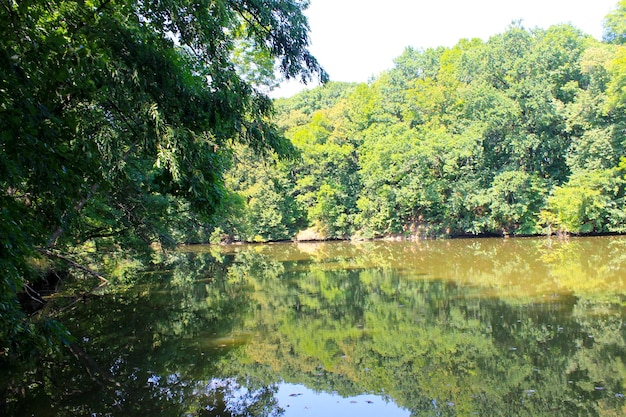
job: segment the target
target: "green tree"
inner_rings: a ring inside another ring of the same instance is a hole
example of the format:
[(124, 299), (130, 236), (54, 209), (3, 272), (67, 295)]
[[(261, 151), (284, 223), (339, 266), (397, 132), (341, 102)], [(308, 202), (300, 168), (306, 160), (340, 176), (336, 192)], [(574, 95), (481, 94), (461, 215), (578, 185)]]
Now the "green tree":
[(293, 167), (295, 182), (294, 193), (303, 210), (307, 211), (308, 225), (315, 227), (323, 235), (330, 238), (342, 238), (352, 235), (353, 216), (356, 210), (356, 200), (360, 191), (356, 153), (357, 145), (351, 138), (344, 136), (342, 129), (333, 118), (333, 114), (328, 111), (319, 111), (314, 113), (310, 122), (302, 127), (293, 129), (287, 133), (302, 156), (302, 160)]
[(622, 44), (626, 43), (626, 1), (621, 0), (617, 3), (617, 7), (607, 15), (604, 21), (604, 29), (603, 40), (606, 42), (616, 44)]
[(240, 142), (263, 154), (272, 150), (284, 156), (292, 149), (271, 123), (272, 103), (257, 84), (264, 79), (251, 77), (247, 69), (237, 65), (248, 60), (241, 58), (242, 45), (262, 58), (261, 68), (271, 60), (285, 77), (308, 81), (317, 74), (325, 82), (326, 74), (308, 50), (308, 23), (303, 13), (309, 2), (296, 0), (152, 1), (63, 1), (43, 2), (29, 0), (17, 2), (3, 1), (0, 7), (0, 144), (0, 221), (3, 239), (0, 244), (2, 329), (0, 335), (2, 351), (14, 354), (15, 343), (29, 331), (24, 327), (14, 298), (28, 280), (29, 260), (36, 253), (68, 260), (67, 252), (83, 242), (106, 240), (116, 245), (145, 247), (152, 242), (170, 243), (172, 220), (186, 210), (192, 217), (216, 214), (225, 195), (222, 174), (229, 165), (231, 144)]
[(234, 240), (254, 242), (265, 241), (275, 241), (292, 239), (300, 229), (306, 226), (305, 214), (300, 209), (294, 197), (296, 193), (293, 179), (291, 173), (294, 161), (260, 161), (254, 153), (245, 149), (239, 149), (235, 154), (236, 162), (226, 174), (226, 186), (236, 194), (237, 211), (230, 216), (224, 216), (227, 223), (222, 229)]
[(540, 177), (521, 171), (504, 171), (496, 176), (489, 191), (490, 197), (489, 207), (495, 223), (494, 228), (501, 227), (504, 233), (536, 234), (540, 231), (536, 227), (540, 209), (543, 207), (546, 194), (545, 182)]
[(623, 162), (621, 167), (603, 170), (581, 171), (573, 175), (568, 182), (560, 186), (555, 187), (547, 201), (546, 208), (541, 214), (541, 220), (549, 232), (553, 230), (568, 233), (577, 233), (625, 232), (624, 223), (626, 217), (623, 209), (624, 201), (624, 177), (622, 173), (625, 167)]

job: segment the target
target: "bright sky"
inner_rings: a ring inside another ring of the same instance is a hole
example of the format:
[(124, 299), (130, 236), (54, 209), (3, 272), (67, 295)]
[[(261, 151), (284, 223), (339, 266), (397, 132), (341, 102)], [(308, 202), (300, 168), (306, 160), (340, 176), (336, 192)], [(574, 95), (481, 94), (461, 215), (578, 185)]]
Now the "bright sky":
[[(553, 24), (570, 23), (585, 33), (601, 39), (603, 19), (611, 10), (615, 9), (619, 0), (383, 0), (310, 0), (310, 6), (306, 13), (309, 19), (311, 43), (310, 50), (330, 75), (332, 81), (365, 82), (393, 66), (393, 59), (399, 56), (407, 46), (422, 48), (442, 46), (451, 47), (464, 38), (479, 38), (486, 40), (493, 35), (504, 32), (513, 21), (521, 20), (525, 28), (547, 28)], [(288, 97), (307, 87), (295, 83), (281, 87), (271, 95), (277, 97)]]

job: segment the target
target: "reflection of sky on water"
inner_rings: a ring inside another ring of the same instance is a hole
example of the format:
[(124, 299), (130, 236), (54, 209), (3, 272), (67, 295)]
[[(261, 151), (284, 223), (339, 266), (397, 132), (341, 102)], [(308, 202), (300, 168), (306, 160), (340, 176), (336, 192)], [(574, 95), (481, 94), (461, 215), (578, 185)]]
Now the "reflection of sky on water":
[(410, 416), (410, 411), (399, 407), (394, 403), (387, 400), (380, 396), (370, 394), (344, 398), (339, 395), (313, 391), (301, 385), (281, 383), (275, 396), (281, 408), (285, 410), (283, 417), (316, 416), (333, 417), (355, 416), (364, 417), (376, 417), (383, 416), (387, 417)]
[[(299, 417), (310, 416), (339, 417), (351, 416), (368, 417), (405, 417), (410, 416), (410, 411), (399, 407), (392, 401), (379, 395), (366, 394), (350, 397), (343, 397), (336, 393), (318, 392), (312, 390), (301, 384), (280, 383), (274, 397), (277, 402), (277, 406), (270, 415), (285, 417)], [(224, 396), (226, 403), (224, 411), (227, 411), (233, 415), (245, 415), (247, 411), (252, 405), (249, 400), (255, 398), (255, 393), (238, 384), (235, 378), (213, 378), (205, 385), (200, 383), (194, 392), (196, 396), (205, 396), (212, 397), (220, 391)], [(157, 390), (157, 397), (172, 399), (176, 394), (169, 385), (183, 383), (176, 374), (168, 375), (165, 379), (153, 374), (148, 379), (147, 383)], [(205, 409), (215, 411), (216, 409), (209, 406)], [(167, 380), (165, 386), (160, 385)], [(184, 402), (182, 396), (179, 401)], [(279, 412), (282, 408), (284, 413)]]

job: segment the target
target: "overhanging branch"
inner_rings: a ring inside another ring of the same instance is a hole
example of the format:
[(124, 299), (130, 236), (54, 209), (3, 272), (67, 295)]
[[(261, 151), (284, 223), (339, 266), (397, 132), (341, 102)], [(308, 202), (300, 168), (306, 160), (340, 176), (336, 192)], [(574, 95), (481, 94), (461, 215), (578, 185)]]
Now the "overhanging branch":
[(89, 268), (77, 262), (66, 256), (59, 253), (56, 253), (48, 249), (39, 249), (39, 252), (49, 257), (50, 257), (62, 260), (66, 262), (72, 266), (87, 273), (92, 276), (99, 279), (103, 285), (109, 282), (107, 279), (97, 272), (92, 270)]

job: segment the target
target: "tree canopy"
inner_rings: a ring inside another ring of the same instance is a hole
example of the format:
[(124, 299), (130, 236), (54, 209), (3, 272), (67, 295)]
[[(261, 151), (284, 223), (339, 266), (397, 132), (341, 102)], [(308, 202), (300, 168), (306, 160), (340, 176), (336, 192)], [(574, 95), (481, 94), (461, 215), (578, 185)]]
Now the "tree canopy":
[[(403, 236), (408, 238), (467, 235), (526, 235), (560, 233), (623, 233), (626, 229), (624, 159), (626, 143), (623, 132), (626, 97), (625, 52), (620, 40), (624, 23), (624, 1), (607, 16), (605, 41), (601, 42), (568, 25), (529, 29), (517, 23), (487, 40), (463, 39), (451, 48), (407, 49), (395, 61), (395, 66), (367, 84), (331, 83), (278, 102), (278, 124), (302, 156), (296, 162), (276, 166), (272, 178), (291, 178), (291, 185), (283, 188), (299, 205), (294, 212), (303, 216), (290, 224), (313, 228), (325, 238)], [(269, 204), (248, 205), (243, 213), (272, 209)], [(273, 236), (258, 232), (255, 240), (273, 240)], [(243, 170), (239, 168), (229, 173), (236, 178)]]

